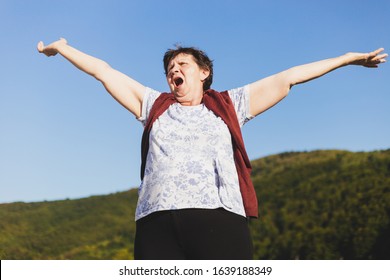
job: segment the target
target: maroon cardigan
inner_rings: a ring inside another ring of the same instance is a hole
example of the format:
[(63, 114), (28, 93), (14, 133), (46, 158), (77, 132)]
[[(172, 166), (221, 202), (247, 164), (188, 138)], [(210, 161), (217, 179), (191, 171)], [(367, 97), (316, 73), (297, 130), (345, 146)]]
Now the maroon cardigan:
[[(239, 180), (240, 190), (243, 200), (245, 212), (248, 217), (258, 217), (258, 204), (255, 190), (250, 177), (251, 169), (251, 164), (246, 152), (237, 116), (232, 102), (227, 91), (222, 92), (218, 92), (210, 89), (205, 92), (203, 98), (203, 102), (205, 106), (223, 120), (229, 129), (232, 139), (232, 143), (234, 154), (234, 158)], [(146, 162), (149, 146), (149, 135), (153, 125), (154, 121), (168, 109), (168, 107), (177, 101), (172, 93), (162, 93), (156, 100), (151, 110), (143, 132), (141, 147), (141, 155), (142, 159), (141, 168), (141, 181), (144, 176)]]

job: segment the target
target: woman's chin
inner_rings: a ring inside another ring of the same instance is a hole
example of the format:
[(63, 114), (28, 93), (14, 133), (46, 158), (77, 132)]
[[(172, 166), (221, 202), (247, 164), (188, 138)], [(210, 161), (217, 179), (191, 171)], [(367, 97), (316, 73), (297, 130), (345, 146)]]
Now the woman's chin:
[(182, 98), (186, 96), (187, 96), (187, 92), (180, 88), (176, 88), (173, 90), (173, 94), (174, 94), (176, 98)]

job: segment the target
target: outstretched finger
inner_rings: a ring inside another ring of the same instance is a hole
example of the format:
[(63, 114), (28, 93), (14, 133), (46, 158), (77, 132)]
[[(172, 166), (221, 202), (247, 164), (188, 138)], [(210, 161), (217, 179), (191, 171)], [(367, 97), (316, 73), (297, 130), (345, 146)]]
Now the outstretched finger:
[(377, 59), (381, 60), (389, 56), (388, 55), (387, 53), (384, 54), (379, 55), (378, 54)]
[(375, 57), (376, 56), (383, 51), (384, 51), (384, 48), (380, 48), (370, 53), (369, 54), (369, 58)]
[(386, 61), (386, 59), (385, 58), (389, 55), (387, 54), (380, 54), (382, 55), (378, 55), (374, 57), (371, 57), (369, 60), (369, 62), (376, 64), (385, 63)]

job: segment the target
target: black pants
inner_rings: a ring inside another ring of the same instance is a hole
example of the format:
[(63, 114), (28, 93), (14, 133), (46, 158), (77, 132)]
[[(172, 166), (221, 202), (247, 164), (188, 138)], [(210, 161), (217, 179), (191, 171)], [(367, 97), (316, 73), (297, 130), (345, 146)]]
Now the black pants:
[(136, 222), (136, 232), (134, 248), (134, 257), (136, 260), (145, 259), (210, 259), (234, 259), (241, 260), (253, 258), (253, 248), (247, 220), (245, 217), (232, 213), (221, 208), (217, 209), (189, 209), (162, 211), (153, 213), (141, 219)]

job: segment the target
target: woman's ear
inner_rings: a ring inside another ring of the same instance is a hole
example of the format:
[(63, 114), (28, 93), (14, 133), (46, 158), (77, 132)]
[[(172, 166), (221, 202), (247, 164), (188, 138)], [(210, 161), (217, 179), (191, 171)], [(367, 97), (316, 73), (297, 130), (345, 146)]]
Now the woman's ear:
[(203, 82), (209, 77), (210, 73), (211, 72), (207, 69), (201, 69), (201, 81)]

